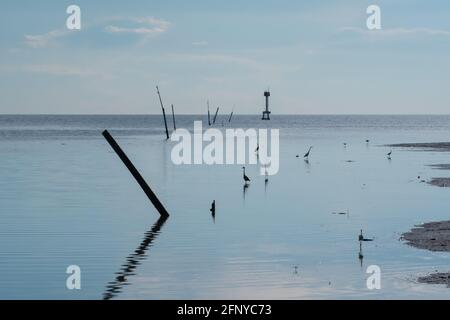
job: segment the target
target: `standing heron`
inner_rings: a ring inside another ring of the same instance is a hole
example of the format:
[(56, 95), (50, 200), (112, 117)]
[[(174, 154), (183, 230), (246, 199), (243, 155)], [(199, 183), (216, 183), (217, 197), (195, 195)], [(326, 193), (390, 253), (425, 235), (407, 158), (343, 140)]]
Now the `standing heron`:
[(245, 173), (245, 167), (246, 166), (242, 167), (243, 171), (243, 178), (246, 186), (248, 183), (249, 181), (250, 183), (250, 179)]

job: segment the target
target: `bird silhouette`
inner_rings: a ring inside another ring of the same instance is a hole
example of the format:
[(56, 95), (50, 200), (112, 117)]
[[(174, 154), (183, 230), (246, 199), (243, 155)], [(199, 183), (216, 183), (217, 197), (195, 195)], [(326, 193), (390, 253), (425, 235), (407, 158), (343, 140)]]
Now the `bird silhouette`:
[(388, 159), (390, 159), (392, 154), (392, 150), (388, 153), (387, 154)]
[(245, 174), (245, 167), (242, 167), (243, 171), (243, 177), (245, 184), (249, 184), (247, 183), (250, 182), (250, 178)]

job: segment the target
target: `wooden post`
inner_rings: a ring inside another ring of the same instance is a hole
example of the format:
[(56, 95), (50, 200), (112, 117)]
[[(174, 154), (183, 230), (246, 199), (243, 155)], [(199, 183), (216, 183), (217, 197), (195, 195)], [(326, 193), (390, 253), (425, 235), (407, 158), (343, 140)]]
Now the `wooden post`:
[(172, 114), (173, 122), (174, 130), (176, 130), (176, 126), (175, 117), (173, 103), (171, 106), (172, 110)]
[(166, 116), (165, 111), (161, 97), (158, 86), (156, 86), (156, 87), (160, 102), (163, 114), (164, 121), (166, 134), (167, 139), (169, 139), (169, 134), (167, 124)]
[(215, 124), (217, 116), (219, 111), (219, 106), (216, 110), (215, 116), (214, 116), (213, 120), (213, 124)]
[(230, 124), (234, 111), (232, 111), (228, 120), (228, 121)]
[(211, 126), (210, 112), (209, 105), (209, 99), (207, 102), (208, 116), (208, 125)]
[(162, 217), (169, 217), (169, 214), (164, 207), (157, 197), (146, 182), (130, 160), (107, 130), (105, 130), (102, 134), (107, 141), (125, 165), (136, 180), (152, 203), (158, 211)]

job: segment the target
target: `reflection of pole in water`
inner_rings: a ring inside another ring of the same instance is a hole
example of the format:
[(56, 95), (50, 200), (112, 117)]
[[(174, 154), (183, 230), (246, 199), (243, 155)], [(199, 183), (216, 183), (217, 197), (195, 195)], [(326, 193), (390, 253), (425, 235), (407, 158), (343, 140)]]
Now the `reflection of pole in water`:
[(146, 232), (143, 240), (136, 250), (126, 258), (126, 262), (122, 266), (119, 272), (117, 272), (115, 280), (109, 283), (103, 296), (103, 300), (108, 300), (113, 298), (120, 293), (123, 287), (128, 284), (128, 277), (134, 275), (134, 271), (141, 262), (141, 261), (147, 257), (146, 251), (147, 251), (159, 234), (162, 227), (166, 221), (168, 217), (161, 216), (148, 232)]
[(267, 185), (269, 180), (268, 175), (267, 169), (265, 169), (265, 177), (264, 181), (265, 187), (265, 193), (267, 190)]

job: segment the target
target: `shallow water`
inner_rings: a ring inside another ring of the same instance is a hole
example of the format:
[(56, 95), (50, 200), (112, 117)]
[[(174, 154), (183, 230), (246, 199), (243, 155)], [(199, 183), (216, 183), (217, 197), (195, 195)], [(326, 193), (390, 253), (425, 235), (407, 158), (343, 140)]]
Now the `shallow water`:
[[(418, 152), (394, 149), (391, 161), (386, 158), (389, 143), (450, 141), (450, 116), (274, 116), (270, 122), (261, 122), (258, 116), (235, 116), (232, 122), (233, 127), (271, 127), (280, 129), (280, 171), (265, 184), (257, 165), (247, 166), (247, 174), (253, 180), (244, 194), (241, 165), (206, 166), (194, 165), (175, 166), (171, 161), (170, 154), (173, 143), (164, 140), (161, 116), (0, 116), (0, 194), (1, 212), (0, 235), (0, 299), (51, 299), (165, 299), (223, 299), (230, 298), (311, 299), (450, 298), (450, 290), (443, 286), (417, 284), (416, 277), (435, 271), (450, 272), (450, 253), (435, 253), (409, 247), (399, 240), (400, 235), (418, 223), (450, 218), (450, 190), (419, 183), (417, 176), (425, 178), (450, 176), (450, 172), (435, 170), (425, 165), (450, 162), (450, 155), (445, 152)], [(157, 225), (158, 214), (122, 163), (101, 135), (103, 129), (109, 130), (171, 213), (171, 218)], [(77, 264), (82, 270), (82, 290), (66, 290), (66, 267)], [(377, 264), (381, 269), (381, 290), (367, 290), (366, 267)], [(191, 128), (203, 116), (178, 116), (176, 126)], [(363, 243), (363, 262), (358, 259), (359, 245), (357, 239), (360, 229), (376, 241)], [(304, 153), (310, 145), (314, 146), (308, 164), (294, 155)], [(209, 207), (215, 198), (217, 210), (215, 222), (210, 216)], [(218, 118), (218, 128), (227, 128), (227, 115)], [(350, 215), (336, 215), (331, 212), (348, 210)]]

